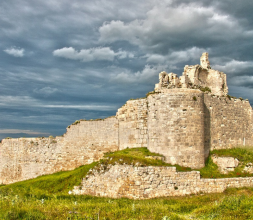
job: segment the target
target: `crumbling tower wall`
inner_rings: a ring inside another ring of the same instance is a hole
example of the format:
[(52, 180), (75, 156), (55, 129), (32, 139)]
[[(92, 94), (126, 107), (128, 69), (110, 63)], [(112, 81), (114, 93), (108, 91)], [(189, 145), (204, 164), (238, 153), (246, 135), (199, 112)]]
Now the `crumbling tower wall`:
[(143, 147), (147, 147), (148, 145), (147, 114), (148, 112), (147, 99), (145, 98), (142, 99), (132, 100), (127, 101), (125, 105), (118, 109), (116, 116), (118, 118), (119, 122), (119, 149), (121, 150), (127, 148)]
[(202, 89), (206, 88), (210, 89), (213, 94), (220, 96), (226, 96), (228, 92), (227, 82), (226, 78), (226, 74), (217, 70), (210, 69), (211, 68), (207, 53), (203, 53), (200, 59), (201, 65), (187, 65), (184, 67), (184, 71), (181, 77), (178, 77), (175, 73), (171, 73), (161, 72), (159, 75), (159, 83), (155, 87), (155, 91), (159, 92), (163, 89), (178, 88), (188, 88), (197, 89), (202, 88)]
[(209, 60), (208, 53), (206, 52), (204, 52), (200, 58), (200, 64), (203, 68), (207, 69), (211, 69), (210, 63)]
[(202, 92), (198, 90), (186, 89), (169, 89), (157, 94), (155, 94), (148, 96), (148, 149), (152, 152), (156, 152), (165, 156), (166, 162), (173, 164), (177, 164), (194, 168), (199, 168), (204, 167), (205, 160), (204, 155), (204, 96)]

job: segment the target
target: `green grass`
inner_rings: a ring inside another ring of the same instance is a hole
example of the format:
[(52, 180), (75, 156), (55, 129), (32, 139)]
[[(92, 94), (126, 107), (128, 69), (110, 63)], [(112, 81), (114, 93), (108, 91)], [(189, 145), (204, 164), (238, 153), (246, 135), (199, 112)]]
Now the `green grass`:
[[(8, 185), (0, 185), (0, 219), (101, 219), (159, 219), (218, 219), (253, 219), (253, 188), (233, 189), (228, 189), (224, 193), (218, 194), (198, 195), (182, 197), (170, 197), (145, 200), (117, 199), (103, 198), (88, 196), (81, 196), (69, 195), (68, 191), (73, 189), (73, 185), (80, 185), (82, 178), (87, 174), (90, 169), (96, 168), (98, 164), (113, 164), (117, 163), (134, 164), (140, 166), (154, 165), (155, 166), (170, 166), (161, 160), (146, 159), (145, 156), (160, 156), (157, 154), (151, 153), (145, 148), (136, 148), (134, 149), (127, 149), (112, 153), (107, 153), (104, 159), (99, 162), (94, 163), (80, 167), (72, 171), (59, 172), (51, 175), (42, 176), (37, 178)], [(251, 160), (251, 156), (252, 151), (244, 151), (244, 149), (232, 149), (215, 151), (210, 153), (222, 156), (234, 156), (246, 163)], [(217, 171), (217, 168), (210, 159), (207, 163), (206, 173)], [(204, 172), (202, 169), (202, 176)]]
[[(235, 148), (227, 149), (215, 150), (211, 151), (209, 156), (207, 160), (206, 161), (205, 167), (199, 170), (202, 178), (221, 178), (236, 177), (240, 177), (253, 176), (253, 174), (248, 174), (250, 173), (243, 172), (243, 170), (246, 164), (250, 162), (253, 162), (253, 151), (252, 147), (239, 147)], [(227, 174), (221, 174), (218, 169), (218, 166), (214, 163), (213, 162), (211, 158), (212, 154), (221, 157), (233, 157), (238, 159), (239, 161), (239, 165), (234, 171), (230, 172)]]
[(211, 93), (211, 89), (208, 87), (200, 87), (199, 89), (203, 92), (207, 92)]
[(43, 197), (37, 195), (36, 189), (32, 194), (17, 194), (18, 190), (14, 193), (10, 184), (8, 194), (1, 195), (0, 200), (0, 219), (95, 219), (155, 219), (168, 219), (253, 219), (253, 192), (251, 188), (238, 190), (234, 189), (227, 190), (224, 194), (214, 194), (179, 197), (173, 197), (145, 200), (117, 199), (103, 198), (88, 196), (75, 196), (62, 193), (49, 194), (45, 192)]
[(73, 189), (73, 185), (80, 185), (82, 179), (87, 173), (90, 169), (96, 166), (97, 162), (87, 165), (82, 166), (72, 171), (64, 171), (58, 172), (54, 174), (41, 176), (34, 179), (19, 182), (8, 185), (0, 185), (0, 191), (1, 195), (8, 195), (10, 189), (14, 194), (18, 192), (19, 194), (26, 195), (32, 195), (30, 196), (36, 195), (39, 199), (45, 197), (46, 194), (61, 193), (68, 193), (69, 190)]
[(236, 158), (241, 162), (247, 163), (252, 162), (253, 162), (253, 154), (252, 147), (240, 147), (236, 148), (228, 149), (214, 150), (210, 153), (219, 156), (228, 156)]
[(157, 153), (153, 153), (148, 150), (149, 149), (142, 147), (144, 148), (129, 148), (119, 151), (107, 153), (105, 154), (104, 159), (100, 160), (98, 167), (102, 164), (106, 166), (110, 164), (114, 165), (115, 164), (124, 164), (142, 166), (175, 166), (177, 169), (177, 171), (190, 171), (191, 169), (187, 167), (183, 167), (178, 165), (173, 165), (166, 163), (162, 160), (158, 159), (150, 159), (145, 157), (148, 156), (159, 156), (163, 158), (164, 156), (161, 155)]

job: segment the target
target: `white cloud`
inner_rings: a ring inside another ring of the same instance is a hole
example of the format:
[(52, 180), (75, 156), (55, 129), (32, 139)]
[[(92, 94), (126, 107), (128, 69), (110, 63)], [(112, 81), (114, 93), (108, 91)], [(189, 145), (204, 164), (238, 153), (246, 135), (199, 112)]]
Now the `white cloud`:
[(164, 63), (166, 60), (166, 56), (161, 55), (157, 54), (148, 54), (144, 57), (147, 57), (147, 62), (150, 63)]
[(186, 62), (192, 59), (199, 59), (203, 52), (210, 52), (210, 49), (207, 51), (203, 48), (193, 47), (185, 50), (174, 51), (170, 54), (169, 54), (167, 59), (174, 62)]
[(22, 133), (32, 135), (43, 135), (41, 134), (45, 135), (49, 135), (49, 133), (45, 133), (28, 130), (16, 129), (0, 129), (0, 134), (17, 134)]
[(35, 99), (29, 96), (17, 96), (19, 95), (14, 96), (8, 95), (9, 96), (0, 95), (0, 106), (6, 106), (4, 107), (11, 106), (32, 106), (38, 103), (39, 102)]
[(18, 49), (13, 47), (12, 48), (6, 49), (3, 51), (10, 55), (14, 56), (15, 57), (23, 57), (24, 55), (25, 50), (22, 48)]
[(133, 57), (133, 54), (125, 51), (120, 50), (117, 52), (115, 52), (108, 47), (100, 47), (87, 49), (83, 49), (79, 51), (76, 50), (72, 47), (64, 47), (64, 48), (53, 51), (53, 55), (55, 56), (62, 57), (67, 59), (80, 60), (84, 62), (89, 62), (97, 60), (100, 60), (113, 61), (115, 57), (118, 57), (119, 59), (123, 59), (128, 57), (131, 58)]
[(100, 109), (107, 110), (115, 110), (116, 108), (116, 106), (112, 105), (98, 105), (94, 104), (80, 105), (64, 104), (46, 104), (43, 102), (41, 102), (41, 101), (28, 96), (2, 96), (4, 95), (0, 96), (0, 106), (3, 107), (17, 107), (17, 106), (21, 107), (25, 106), (25, 107), (29, 106), (29, 108), (48, 108), (67, 109), (72, 109), (91, 110), (102, 110)]
[(116, 56), (120, 59), (130, 58), (134, 58), (134, 54), (130, 52), (124, 51), (123, 51), (120, 49), (116, 54)]
[(214, 65), (213, 68), (218, 70), (223, 71), (226, 73), (233, 74), (237, 74), (249, 68), (253, 68), (253, 61), (244, 61), (234, 60), (234, 59), (228, 62), (223, 65)]
[(56, 92), (57, 91), (59, 90), (57, 88), (45, 87), (40, 89), (35, 89), (34, 92), (40, 94), (46, 95), (47, 96), (51, 94)]
[(252, 88), (253, 82), (253, 76), (236, 76), (234, 77), (233, 77), (230, 81), (232, 85), (237, 86), (243, 86), (245, 87), (247, 85), (251, 85)]
[(230, 41), (233, 39), (240, 38), (245, 35), (246, 38), (249, 34), (245, 32), (236, 19), (227, 14), (219, 14), (216, 8), (212, 7), (200, 7), (193, 4), (189, 4), (187, 5), (182, 5), (175, 7), (169, 6), (157, 5), (147, 12), (146, 18), (142, 19), (136, 19), (130, 22), (126, 22), (119, 20), (113, 20), (109, 22), (105, 22), (99, 29), (100, 35), (100, 42), (111, 43), (117, 41), (127, 41), (132, 44), (140, 46), (142, 48), (153, 52), (167, 49), (168, 50), (179, 45), (182, 49), (182, 42), (194, 45), (198, 45), (201, 41), (202, 43), (210, 41)]
[[(177, 69), (178, 62), (179, 63), (185, 62), (185, 65), (193, 63), (186, 63), (192, 60), (199, 59), (202, 53), (207, 51), (204, 48), (193, 47), (185, 50), (175, 51), (170, 51), (167, 55), (153, 54), (148, 54), (142, 57), (147, 59), (146, 62), (148, 63), (141, 71), (133, 72), (127, 69), (122, 69), (114, 70), (110, 71), (114, 73), (111, 74), (111, 81), (121, 83), (132, 83), (137, 82), (141, 83), (154, 82), (156, 75), (158, 80), (158, 74), (162, 71), (168, 70), (169, 71)], [(192, 65), (198, 64), (197, 62)], [(208, 52), (211, 52), (210, 48)]]
[(158, 74), (162, 71), (166, 69), (166, 66), (162, 65), (150, 66), (152, 65), (145, 65), (144, 69), (140, 71), (134, 72), (134, 73), (129, 70), (125, 69), (126, 70), (122, 70), (118, 73), (115, 73), (111, 74), (111, 80), (112, 82), (123, 83), (135, 83), (133, 82), (141, 83), (145, 83), (150, 81), (151, 80), (152, 82), (156, 75), (158, 78)]
[(147, 63), (165, 64), (170, 66), (172, 69), (172, 65), (175, 65), (179, 63), (185, 62), (185, 64), (190, 64), (186, 62), (189, 61), (192, 59), (199, 59), (202, 53), (204, 52), (208, 52), (212, 51), (210, 49), (206, 50), (203, 48), (193, 47), (185, 50), (171, 51), (169, 51), (167, 55), (153, 54), (148, 54), (143, 57), (146, 58), (147, 58)]
[(116, 106), (112, 105), (70, 105), (65, 104), (61, 105), (46, 105), (40, 106), (46, 108), (68, 109), (72, 109), (89, 110), (99, 110), (97, 111), (101, 110), (105, 111), (114, 110), (116, 109)]

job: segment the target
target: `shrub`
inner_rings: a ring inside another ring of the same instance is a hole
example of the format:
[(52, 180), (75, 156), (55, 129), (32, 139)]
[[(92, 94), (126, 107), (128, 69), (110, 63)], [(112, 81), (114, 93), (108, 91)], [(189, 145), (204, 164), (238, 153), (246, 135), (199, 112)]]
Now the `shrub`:
[(150, 95), (158, 93), (159, 93), (161, 92), (152, 91), (150, 93), (149, 91), (146, 95), (146, 98)]
[(211, 93), (211, 89), (208, 87), (203, 87), (205, 88), (201, 87), (200, 86), (200, 90), (203, 92), (206, 92)]
[(76, 125), (80, 123), (80, 120), (76, 120), (73, 124), (72, 122), (72, 125)]

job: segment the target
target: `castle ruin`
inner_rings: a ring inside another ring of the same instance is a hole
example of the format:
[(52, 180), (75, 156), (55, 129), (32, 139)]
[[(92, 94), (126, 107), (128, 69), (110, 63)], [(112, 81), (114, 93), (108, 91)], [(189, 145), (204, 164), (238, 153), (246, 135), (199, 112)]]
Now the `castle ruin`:
[(125, 105), (118, 109), (116, 116), (101, 120), (79, 121), (67, 128), (67, 132), (62, 137), (3, 139), (0, 145), (0, 184), (7, 184), (37, 177), (41, 175), (54, 173), (63, 170), (70, 170), (82, 165), (97, 161), (102, 158), (105, 152), (120, 150), (127, 148), (146, 147), (152, 152), (160, 153), (165, 156), (165, 162), (193, 168), (202, 168), (205, 164), (205, 160), (208, 156), (210, 150), (227, 148), (242, 145), (252, 145), (253, 137), (253, 111), (248, 100), (237, 99), (229, 96), (226, 78), (226, 74), (217, 70), (213, 70), (210, 65), (207, 53), (203, 53), (200, 59), (200, 65), (185, 66), (183, 74), (179, 78), (176, 74), (163, 72), (159, 74), (159, 83), (155, 85), (155, 90), (148, 94), (146, 98), (127, 101)]

